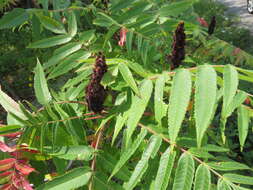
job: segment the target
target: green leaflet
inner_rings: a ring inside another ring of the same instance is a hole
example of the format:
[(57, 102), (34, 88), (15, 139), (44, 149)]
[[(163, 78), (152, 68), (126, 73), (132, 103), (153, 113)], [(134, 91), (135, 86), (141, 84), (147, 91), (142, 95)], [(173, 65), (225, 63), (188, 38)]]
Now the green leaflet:
[[(105, 172), (108, 174), (110, 174), (113, 170), (115, 166), (118, 162), (118, 159), (113, 155), (115, 154), (106, 153), (102, 153), (104, 154), (99, 154), (97, 157), (97, 163), (100, 164), (99, 168), (101, 168), (100, 171), (104, 171)], [(123, 181), (125, 181), (129, 180), (130, 176), (131, 176), (131, 172), (125, 164), (124, 166), (122, 166), (120, 170), (116, 173), (114, 177)], [(110, 180), (111, 179), (107, 177), (107, 181), (109, 182)], [(113, 181), (112, 179), (111, 181)]]
[(233, 186), (233, 190), (250, 190), (250, 189), (236, 185), (236, 184), (231, 183), (232, 184), (230, 184), (232, 188)]
[(21, 110), (18, 103), (14, 101), (14, 100), (1, 90), (1, 87), (0, 89), (0, 103), (1, 105), (6, 111), (15, 115), (22, 119), (27, 119), (26, 117)]
[[(74, 145), (78, 145), (78, 140), (80, 140), (76, 130), (75, 131), (75, 127), (73, 125), (73, 121), (71, 120), (67, 120), (63, 122), (66, 126), (67, 132), (69, 133), (69, 137), (70, 135), (72, 142), (73, 140)], [(63, 110), (61, 106), (57, 104), (54, 104), (54, 106), (56, 110), (61, 117), (61, 119), (65, 120), (66, 119), (70, 117), (68, 113)]]
[(139, 2), (138, 2), (134, 4), (132, 4), (133, 6), (131, 9), (127, 10), (121, 15), (120, 16), (117, 20), (121, 23), (121, 22), (128, 24), (130, 20), (130, 23), (132, 23), (136, 21), (136, 20), (132, 18), (137, 18), (135, 17), (140, 16), (140, 12), (142, 14), (153, 6), (152, 5), (150, 2), (141, 1)]
[(232, 182), (235, 183), (250, 185), (253, 185), (253, 177), (246, 176), (237, 174), (227, 173), (228, 174), (224, 174), (223, 177)]
[(155, 84), (155, 88), (154, 103), (155, 118), (157, 122), (161, 125), (161, 121), (162, 119), (166, 114), (167, 109), (166, 111), (167, 106), (166, 105), (163, 101), (163, 95), (164, 89), (166, 78), (166, 74), (163, 74), (158, 77)]
[(0, 127), (0, 135), (3, 135), (13, 133), (20, 131), (20, 130), (22, 127), (18, 125), (6, 125), (8, 126), (4, 126)]
[(121, 168), (130, 158), (134, 153), (140, 145), (147, 134), (147, 130), (146, 129), (142, 129), (140, 133), (137, 137), (135, 141), (132, 143), (130, 147), (123, 152), (120, 158), (120, 159), (113, 170), (110, 177), (109, 178), (109, 179), (115, 175)]
[(109, 16), (108, 15), (101, 12), (98, 12), (97, 15), (98, 15), (96, 19), (95, 19), (93, 23), (96, 25), (107, 27), (109, 27), (114, 24), (117, 25), (119, 25), (119, 23)]
[(191, 8), (192, 8), (192, 5), (193, 1), (189, 0), (183, 0), (185, 1), (173, 2), (161, 8), (158, 13), (159, 13), (161, 17), (168, 16), (174, 16), (174, 17), (179, 15)]
[[(113, 170), (115, 166), (118, 162), (118, 159), (114, 157), (114, 154), (106, 153), (102, 153), (104, 154), (99, 154), (97, 157), (97, 163), (100, 164), (100, 171), (103, 171), (107, 173), (108, 174), (110, 174)], [(115, 174), (115, 178), (119, 179), (123, 181), (125, 181), (129, 180), (130, 176), (131, 176), (131, 172), (125, 164), (124, 166), (122, 166), (120, 170)], [(109, 182), (110, 180), (111, 179), (107, 177), (107, 181)], [(112, 179), (111, 181), (113, 181)]]
[[(138, 27), (139, 28), (143, 28), (155, 22), (158, 17), (158, 15), (157, 14), (153, 15), (155, 14), (149, 14), (143, 15), (144, 14), (140, 15), (140, 16), (136, 18), (135, 22), (131, 23), (126, 26), (129, 28), (134, 28)], [(138, 39), (138, 50), (140, 53), (140, 43), (142, 43), (143, 39), (142, 40)], [(142, 36), (141, 34), (139, 37)], [(152, 31), (152, 28), (151, 29)]]
[(242, 73), (246, 75), (251, 78), (253, 77), (253, 71), (252, 70), (248, 70), (237, 67), (236, 66), (236, 70), (237, 70)]
[(76, 76), (70, 79), (66, 82), (62, 88), (65, 89), (67, 89), (76, 85), (79, 83), (80, 83), (84, 81), (88, 81), (89, 79), (89, 77), (92, 73), (92, 69), (90, 68), (82, 72)]
[(229, 65), (226, 65), (223, 71), (223, 78), (224, 82), (223, 89), (223, 100), (222, 113), (222, 117), (225, 117), (227, 108), (232, 101), (234, 96), (235, 96), (237, 90), (238, 84), (238, 74), (236, 70), (233, 66)]
[(145, 150), (144, 151), (140, 160), (137, 164), (128, 182), (124, 184), (124, 188), (128, 190), (132, 190), (137, 184), (142, 177), (143, 175), (146, 171), (148, 167), (148, 162), (150, 158), (153, 154), (156, 154), (160, 146), (162, 141), (161, 137), (153, 135), (153, 136), (150, 137), (149, 142)]
[[(161, 26), (155, 23), (147, 24), (145, 23), (144, 27), (140, 30), (140, 32), (142, 35), (150, 37), (150, 38), (154, 36), (155, 35), (157, 35), (162, 32)], [(145, 52), (146, 50), (145, 55), (146, 53), (145, 57), (145, 60), (147, 59), (147, 53), (151, 47), (150, 42), (148, 40), (144, 40), (143, 46), (142, 47)], [(144, 60), (143, 58), (144, 63), (146, 63)]]
[(145, 65), (147, 65), (147, 57), (148, 51), (150, 47), (149, 42), (148, 40), (144, 40), (143, 43), (141, 50), (140, 54), (141, 52), (141, 57), (144, 64)]
[(226, 162), (210, 162), (206, 164), (208, 165), (212, 168), (216, 170), (223, 171), (243, 170), (251, 170), (249, 169), (251, 168), (246, 165), (238, 162), (232, 161), (234, 162), (229, 162), (230, 161)]
[(169, 147), (162, 155), (160, 161), (159, 167), (157, 173), (155, 181), (154, 189), (157, 190), (166, 190), (167, 188), (171, 173), (171, 172), (173, 168), (175, 157), (176, 156), (176, 152), (171, 149), (171, 147)]
[(58, 174), (58, 175), (62, 175), (64, 174), (66, 169), (68, 166), (68, 161), (66, 160), (60, 159), (56, 157), (53, 157), (52, 160), (56, 168), (56, 170)]
[(185, 116), (186, 110), (189, 103), (191, 92), (191, 84), (192, 86), (191, 79), (191, 75), (189, 71), (184, 69), (179, 69), (176, 73), (174, 77), (169, 102), (168, 114), (169, 136), (172, 143), (175, 143), (177, 137), (183, 120)]
[(61, 23), (54, 19), (48, 16), (44, 16), (44, 15), (37, 14), (37, 16), (39, 19), (42, 25), (47, 29), (57, 34), (66, 34), (66, 31), (64, 27)]
[(227, 148), (221, 147), (216, 145), (210, 144), (208, 144), (200, 148), (203, 150), (210, 152), (229, 152), (229, 149)]
[(112, 145), (113, 145), (116, 138), (123, 127), (125, 123), (128, 118), (129, 112), (124, 112), (122, 116), (120, 115), (118, 115), (114, 129), (114, 132), (112, 140)]
[(15, 27), (20, 25), (27, 21), (29, 19), (29, 15), (27, 11), (27, 10), (20, 8), (15, 8), (10, 12), (4, 15), (0, 20), (0, 30), (3, 29)]
[(57, 77), (64, 74), (80, 65), (80, 62), (78, 62), (82, 59), (87, 59), (91, 54), (91, 53), (86, 51), (80, 50), (71, 55), (67, 58), (58, 64), (50, 73), (48, 77), (48, 79), (56, 78)]
[(124, 64), (119, 64), (119, 68), (121, 75), (122, 73), (123, 78), (126, 82), (132, 89), (135, 93), (139, 95), (139, 91), (134, 79), (131, 72), (128, 67)]
[(70, 160), (83, 160), (88, 161), (92, 159), (95, 152), (95, 150), (89, 146), (81, 145), (77, 145), (79, 146), (70, 146), (58, 147), (53, 151), (49, 150), (45, 150), (45, 152), (49, 155), (63, 159)]
[(150, 74), (151, 73), (147, 73), (149, 72), (143, 68), (140, 64), (134, 62), (128, 61), (126, 61), (127, 66), (130, 68), (136, 73), (141, 76), (145, 78), (149, 76)]
[(229, 104), (226, 110), (226, 113), (225, 118), (222, 118), (221, 123), (221, 131), (223, 143), (225, 143), (225, 129), (227, 118), (228, 117), (233, 113), (233, 111), (243, 103), (247, 97), (247, 94), (245, 92), (241, 91), (239, 91), (233, 98), (232, 102)]
[(68, 19), (68, 32), (72, 38), (73, 37), (77, 34), (77, 24), (76, 17), (74, 11), (71, 11), (70, 15)]
[(191, 148), (188, 150), (192, 155), (197, 157), (200, 158), (210, 158), (214, 159), (215, 157), (207, 152), (207, 151), (201, 148), (191, 147), (193, 148)]
[(247, 97), (247, 94), (243, 91), (239, 91), (234, 97), (231, 103), (228, 105), (225, 117), (227, 118), (227, 117), (231, 115), (233, 111), (243, 103)]
[(132, 49), (133, 39), (133, 30), (132, 32), (131, 30), (127, 32), (126, 37), (126, 44), (127, 52), (130, 53), (131, 53)]
[(209, 125), (213, 116), (214, 109), (216, 100), (216, 93), (217, 89), (216, 78), (216, 73), (214, 69), (210, 66), (206, 65), (202, 65), (204, 66), (199, 66), (198, 69), (196, 79), (196, 85), (195, 83), (196, 88), (195, 97), (195, 111), (194, 115), (196, 122), (197, 140), (197, 144), (199, 148), (201, 146), (201, 142), (205, 132)]
[(195, 175), (194, 190), (209, 190), (211, 185), (211, 175), (209, 169), (204, 165), (200, 164), (197, 169)]
[(248, 109), (244, 106), (242, 106), (242, 105), (238, 107), (238, 126), (239, 138), (241, 150), (241, 152), (243, 151), (243, 147), (245, 143), (246, 137), (247, 139), (249, 124), (250, 120), (249, 113)]
[(45, 125), (41, 125), (39, 132), (40, 130), (40, 137), (39, 135), (40, 141), (40, 146), (39, 144), (40, 152), (43, 153), (44, 153), (44, 145), (45, 141), (44, 143), (45, 139), (45, 134), (48, 127), (48, 124), (43, 124)]
[(76, 168), (70, 171), (65, 174), (55, 178), (51, 181), (47, 183), (43, 184), (36, 188), (36, 190), (63, 190), (61, 189), (69, 190), (77, 188), (87, 184), (92, 174), (92, 172), (88, 169), (90, 168), (83, 167), (81, 168)]
[(55, 65), (60, 61), (73, 53), (79, 50), (80, 48), (81, 50), (82, 44), (79, 42), (72, 42), (74, 43), (69, 43), (59, 48), (54, 51), (54, 55), (45, 63), (44, 62), (43, 66), (45, 69), (47, 68)]
[(68, 34), (64, 35), (60, 35), (44, 39), (31, 43), (28, 47), (29, 48), (47, 48), (52, 47), (58, 45), (64, 44), (70, 41), (73, 38)]
[(108, 28), (108, 31), (105, 35), (104, 39), (103, 48), (105, 48), (108, 44), (109, 40), (112, 38), (116, 31), (117, 32), (120, 28), (120, 26), (114, 25), (112, 27)]
[(133, 133), (147, 106), (152, 93), (153, 87), (151, 80), (144, 80), (141, 85), (140, 90), (140, 96), (139, 98), (136, 94), (134, 97), (132, 101), (132, 104), (129, 111), (129, 117), (127, 121), (127, 131), (126, 144), (128, 147), (128, 142), (129, 142)]
[(126, 0), (122, 0), (118, 1), (115, 1), (118, 3), (113, 4), (112, 8), (111, 6), (111, 11), (114, 12), (121, 10), (120, 9), (128, 7), (132, 5), (136, 0), (132, 0), (124, 1)]
[(16, 115), (11, 112), (8, 112), (7, 118), (8, 124), (9, 125), (19, 125), (23, 127), (26, 126), (32, 126), (32, 123), (27, 120), (27, 118), (24, 119), (19, 117), (19, 116)]
[(36, 118), (36, 115), (31, 113), (27, 110), (23, 104), (19, 103), (20, 108), (23, 113), (27, 118), (33, 125), (38, 125), (36, 124), (40, 122), (39, 118), (40, 117)]
[(95, 36), (95, 30), (89, 30), (82, 32), (80, 35), (79, 40), (83, 42), (90, 42)]
[(113, 181), (108, 181), (108, 179), (107, 181), (108, 177), (106, 173), (105, 175), (106, 171), (100, 172), (102, 171), (98, 171), (94, 173), (96, 174), (94, 176), (93, 174), (93, 179), (92, 190), (124, 190), (122, 186), (119, 184)]
[(65, 95), (68, 100), (74, 100), (80, 96), (81, 97), (82, 97), (86, 94), (83, 93), (85, 90), (86, 85), (87, 87), (88, 81), (86, 80), (84, 81), (74, 88), (74, 90), (71, 88), (70, 88), (67, 90)]
[(190, 190), (192, 189), (192, 185), (194, 174), (194, 169), (195, 171), (194, 165), (194, 161), (191, 155), (184, 153), (184, 155), (183, 153), (179, 159), (179, 161), (177, 167), (174, 181), (172, 190)]
[(217, 190), (232, 190), (232, 187), (231, 189), (230, 185), (227, 184), (226, 181), (225, 181), (220, 178), (218, 181), (217, 188)]
[(45, 105), (49, 103), (50, 102), (52, 98), (47, 85), (47, 81), (46, 81), (44, 72), (42, 67), (38, 59), (37, 64), (37, 65), (35, 69), (34, 86), (35, 90), (35, 94), (37, 99), (40, 104)]

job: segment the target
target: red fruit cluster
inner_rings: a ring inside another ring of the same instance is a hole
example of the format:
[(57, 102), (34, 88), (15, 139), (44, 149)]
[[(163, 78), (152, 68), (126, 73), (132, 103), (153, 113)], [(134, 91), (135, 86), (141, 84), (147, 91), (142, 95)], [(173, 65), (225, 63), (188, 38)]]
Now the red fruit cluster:
[(99, 53), (96, 59), (96, 61), (94, 67), (92, 76), (90, 82), (86, 88), (86, 102), (87, 100), (89, 110), (90, 110), (96, 113), (100, 113), (103, 109), (103, 104), (106, 97), (106, 92), (104, 88), (100, 83), (103, 77), (103, 76), (107, 71), (107, 66), (106, 64), (104, 55), (101, 53)]
[(101, 80), (102, 80), (103, 76), (107, 71), (107, 66), (105, 61), (105, 57), (100, 51), (97, 57), (93, 70), (92, 79), (90, 80), (97, 81), (99, 84)]
[(120, 40), (118, 41), (118, 45), (122, 47), (124, 46), (126, 41), (126, 37), (128, 30), (125, 28), (121, 28), (120, 33)]
[(184, 27), (184, 22), (180, 22), (177, 27), (174, 34), (172, 47), (172, 51), (171, 55), (168, 56), (168, 59), (172, 62), (171, 69), (172, 70), (180, 66), (185, 57), (185, 41), (186, 37)]
[(208, 24), (204, 18), (197, 18), (197, 20), (202, 26), (207, 27), (208, 27)]
[(213, 34), (216, 26), (216, 18), (217, 17), (213, 16), (209, 25), (208, 30), (208, 34), (211, 35)]

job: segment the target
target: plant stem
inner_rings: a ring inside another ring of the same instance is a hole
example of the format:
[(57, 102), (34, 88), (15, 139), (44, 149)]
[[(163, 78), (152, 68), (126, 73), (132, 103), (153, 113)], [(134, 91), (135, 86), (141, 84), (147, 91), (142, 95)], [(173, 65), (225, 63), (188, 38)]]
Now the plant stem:
[[(104, 125), (99, 132), (97, 137), (96, 142), (94, 149), (97, 150), (98, 150), (102, 135), (103, 135), (104, 127)], [(93, 173), (95, 172), (96, 164), (96, 154), (95, 154), (91, 164), (91, 169), (93, 172)], [(93, 180), (92, 178), (89, 184), (89, 190), (90, 190), (94, 189), (92, 188), (93, 182), (92, 184)]]

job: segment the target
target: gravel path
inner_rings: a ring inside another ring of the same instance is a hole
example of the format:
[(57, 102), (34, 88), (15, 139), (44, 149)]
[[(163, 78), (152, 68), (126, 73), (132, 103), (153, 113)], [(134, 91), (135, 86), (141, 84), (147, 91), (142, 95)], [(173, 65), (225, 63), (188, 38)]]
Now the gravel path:
[(249, 29), (253, 34), (253, 14), (249, 14), (247, 11), (247, 0), (217, 0), (220, 2), (224, 4), (229, 8), (228, 11), (230, 13), (231, 13), (235, 14), (239, 16), (241, 21), (240, 26)]

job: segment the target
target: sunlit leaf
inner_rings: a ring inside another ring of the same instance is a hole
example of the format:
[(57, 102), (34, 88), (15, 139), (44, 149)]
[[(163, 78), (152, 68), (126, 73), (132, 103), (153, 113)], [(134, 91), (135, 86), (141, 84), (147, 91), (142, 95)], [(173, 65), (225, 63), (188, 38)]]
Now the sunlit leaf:
[(148, 162), (152, 154), (156, 153), (161, 144), (161, 137), (152, 135), (150, 138), (149, 143), (144, 151), (140, 160), (137, 164), (128, 182), (124, 184), (124, 188), (130, 190), (131, 190), (135, 187), (146, 171), (148, 167)]
[(166, 77), (163, 73), (163, 75), (161, 75), (157, 78), (155, 86), (154, 104), (155, 114), (156, 121), (161, 125), (161, 119), (165, 116), (167, 111), (166, 109), (167, 107), (164, 102), (163, 99), (164, 86), (165, 86)]
[(20, 8), (15, 8), (10, 12), (4, 15), (0, 20), (0, 29), (3, 29), (15, 27), (22, 24), (29, 19), (29, 15), (27, 11), (27, 10)]
[(209, 190), (211, 185), (211, 175), (209, 170), (205, 165), (201, 164), (200, 164), (197, 169), (196, 171), (195, 178), (194, 186), (194, 190)]
[(194, 173), (194, 161), (191, 155), (184, 153), (179, 159), (179, 161), (177, 167), (174, 181), (173, 186), (173, 190), (191, 190), (192, 185), (193, 181)]
[(38, 17), (43, 26), (47, 29), (57, 34), (65, 34), (66, 32), (65, 28), (64, 27), (61, 23), (54, 19), (48, 16), (40, 15), (42, 14), (37, 14)]
[(28, 48), (47, 48), (59, 45), (64, 44), (70, 41), (73, 38), (68, 34), (66, 35), (60, 35), (48, 38), (34, 42), (29, 45)]
[(243, 148), (243, 147), (245, 143), (248, 133), (249, 123), (250, 121), (249, 112), (247, 108), (243, 106), (239, 106), (238, 111), (238, 126), (239, 138), (241, 149), (242, 152)]
[(236, 174), (229, 173), (222, 175), (225, 176), (223, 177), (230, 181), (236, 183), (249, 185), (253, 185), (253, 177), (249, 176), (242, 175)]
[(174, 17), (179, 15), (191, 8), (192, 6), (193, 1), (183, 0), (185, 1), (173, 2), (172, 2), (165, 6), (160, 9), (159, 12), (160, 16), (174, 16)]
[(139, 97), (136, 95), (133, 99), (132, 104), (129, 111), (129, 117), (127, 121), (127, 134), (126, 143), (128, 146), (128, 143), (134, 131), (138, 124), (138, 123), (142, 116), (145, 110), (150, 98), (152, 93), (153, 87), (151, 80), (144, 80), (141, 85), (140, 90), (140, 97)]
[(123, 152), (120, 158), (120, 159), (113, 170), (109, 179), (115, 175), (121, 168), (130, 158), (134, 153), (140, 145), (143, 140), (147, 134), (147, 130), (143, 129), (142, 129), (140, 133), (137, 137), (135, 141), (132, 143), (130, 147)]
[(58, 64), (50, 73), (48, 77), (48, 79), (56, 78), (57, 77), (64, 74), (77, 67), (80, 63), (79, 61), (82, 59), (87, 59), (91, 54), (91, 53), (86, 51), (80, 50), (71, 55), (67, 58)]
[(21, 110), (18, 103), (16, 102), (9, 96), (1, 90), (1, 87), (0, 89), (0, 103), (6, 111), (18, 116), (19, 117), (22, 119), (26, 119), (26, 117)]
[(92, 159), (95, 152), (94, 149), (88, 146), (83, 145), (79, 145), (79, 146), (67, 146), (55, 148), (55, 149), (53, 152), (48, 150), (48, 151), (45, 152), (48, 154), (62, 159), (71, 160), (83, 160), (88, 161)]
[(210, 66), (206, 65), (202, 66), (199, 66), (197, 73), (196, 82), (195, 87), (196, 85), (195, 100), (195, 114), (194, 114), (196, 122), (197, 139), (197, 143), (198, 147), (200, 147), (203, 136), (211, 121), (213, 115), (216, 99), (217, 84), (216, 79), (216, 73), (214, 69)]
[(8, 125), (4, 126), (1, 126), (0, 129), (0, 135), (3, 135), (13, 133), (20, 131), (21, 127), (22, 126), (16, 125)]
[(84, 168), (76, 168), (72, 170), (71, 170), (65, 174), (57, 177), (53, 179), (53, 180), (41, 185), (35, 189), (40, 190), (63, 190), (61, 189), (69, 190), (77, 188), (87, 184), (92, 174), (92, 173), (88, 168), (82, 167)]
[(172, 148), (170, 146), (163, 154), (161, 157), (158, 170), (157, 173), (155, 181), (155, 185), (154, 189), (157, 190), (166, 190), (167, 188), (170, 177), (173, 167), (176, 154), (176, 152), (170, 149)]
[(131, 72), (128, 67), (124, 64), (119, 64), (119, 70), (121, 73), (124, 79), (127, 83), (133, 90), (136, 94), (139, 94), (138, 88), (133, 77)]
[(222, 112), (223, 118), (226, 114), (225, 113), (227, 108), (232, 101), (234, 96), (235, 96), (238, 85), (238, 75), (236, 70), (233, 66), (229, 65), (226, 65), (223, 71), (224, 86), (223, 89), (223, 103)]
[(60, 61), (65, 58), (72, 54), (73, 53), (79, 50), (80, 48), (81, 50), (82, 44), (78, 42), (72, 42), (74, 43), (69, 43), (55, 50), (53, 55), (47, 62), (43, 64), (43, 66), (45, 69), (52, 66), (56, 65)]
[(247, 165), (233, 161), (234, 162), (229, 162), (230, 161), (226, 162), (210, 162), (206, 164), (208, 165), (216, 170), (225, 171), (241, 170), (248, 170), (246, 169), (250, 170), (250, 166), (249, 168)]
[(189, 103), (191, 91), (191, 75), (189, 71), (184, 69), (181, 69), (177, 71), (175, 76), (174, 77), (171, 92), (169, 101), (168, 116), (168, 121), (169, 129), (168, 127), (170, 139), (173, 142), (175, 142), (179, 132), (182, 123), (186, 113), (187, 108)]
[(76, 35), (77, 31), (77, 23), (75, 13), (72, 11), (71, 11), (68, 22), (68, 32), (72, 38), (73, 37)]
[(37, 65), (35, 69), (34, 85), (35, 91), (36, 96), (39, 103), (43, 105), (45, 105), (49, 103), (52, 99), (51, 95), (48, 88), (47, 83), (43, 69), (38, 59)]

